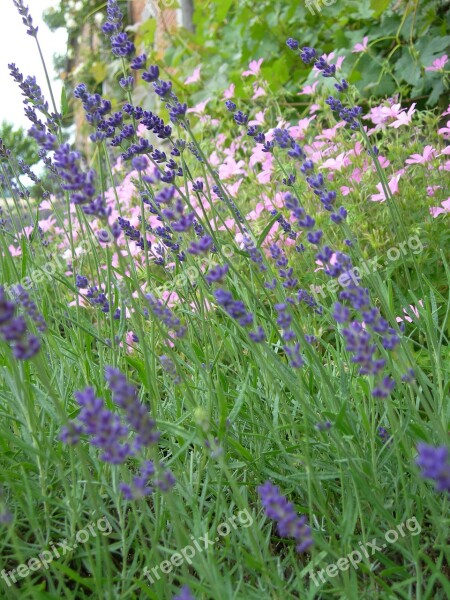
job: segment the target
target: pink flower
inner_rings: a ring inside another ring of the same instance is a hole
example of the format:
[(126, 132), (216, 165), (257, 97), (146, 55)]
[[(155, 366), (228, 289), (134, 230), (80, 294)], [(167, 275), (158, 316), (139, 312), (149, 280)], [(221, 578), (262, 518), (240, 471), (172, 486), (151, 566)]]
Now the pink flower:
[(234, 97), (235, 88), (235, 84), (233, 83), (231, 83), (229, 87), (224, 91), (223, 96), (225, 99), (229, 99)]
[(355, 53), (365, 52), (368, 46), (368, 39), (369, 39), (366, 35), (363, 39), (363, 43), (361, 44), (359, 43), (355, 44), (354, 48), (353, 48), (352, 52)]
[(227, 179), (235, 175), (246, 174), (242, 167), (245, 166), (245, 161), (241, 160), (237, 163), (232, 156), (227, 156), (223, 164), (219, 168), (218, 173), (220, 179)]
[(316, 117), (312, 116), (313, 117), (306, 118), (299, 120), (298, 125), (290, 127), (289, 130), (290, 135), (295, 139), (301, 139), (305, 137), (304, 133), (310, 124)]
[(411, 121), (412, 115), (416, 112), (414, 107), (416, 106), (416, 103), (413, 103), (407, 112), (404, 110), (398, 114), (397, 119), (393, 122), (389, 124), (389, 127), (399, 128), (400, 126), (409, 124)]
[[(404, 318), (400, 317), (397, 317), (396, 320), (398, 322), (406, 321), (411, 322), (414, 320), (410, 317), (408, 312), (406, 308), (402, 308), (404, 314), (405, 314)], [(419, 311), (417, 307), (413, 305), (409, 305), (409, 308), (416, 318), (419, 318)], [(421, 300), (417, 303), (422, 307), (423, 307), (423, 301)]]
[(258, 219), (265, 209), (265, 205), (264, 204), (260, 202), (261, 203), (257, 203), (254, 210), (247, 214), (247, 220), (254, 220)]
[(241, 75), (245, 77), (250, 76), (255, 76), (259, 73), (261, 66), (262, 63), (264, 59), (262, 58), (258, 60), (259, 61), (254, 60), (249, 63), (249, 70), (243, 72)]
[(438, 130), (438, 134), (443, 135), (446, 140), (450, 135), (450, 122), (449, 120), (446, 124), (446, 127), (442, 128)]
[(346, 126), (344, 121), (340, 121), (333, 127), (329, 129), (323, 129), (321, 135), (316, 136), (317, 141), (318, 140), (332, 140), (336, 137), (338, 129), (344, 127), (342, 126)]
[(351, 162), (347, 156), (345, 152), (340, 154), (335, 158), (331, 158), (326, 160), (318, 169), (327, 169), (340, 171), (344, 168), (351, 164)]
[(253, 85), (254, 90), (254, 94), (252, 97), (252, 99), (256, 99), (261, 96), (265, 96), (266, 94), (265, 90), (255, 82)]
[(435, 193), (438, 189), (441, 189), (441, 186), (437, 185), (433, 186), (429, 186), (426, 188), (428, 196), (433, 197)]
[(411, 157), (405, 160), (406, 164), (424, 164), (428, 162), (434, 158), (436, 151), (430, 144), (424, 147), (423, 154), (414, 154), (410, 156)]
[(236, 199), (239, 188), (242, 183), (243, 179), (239, 179), (239, 180), (234, 183), (235, 184), (229, 185), (227, 186), (227, 190), (230, 196), (231, 195), (234, 199), (235, 197)]
[(431, 66), (426, 67), (424, 71), (439, 71), (443, 70), (445, 65), (448, 61), (448, 57), (447, 55), (443, 55), (442, 57), (435, 59)]
[(447, 111), (443, 112), (441, 116), (445, 116), (450, 115), (450, 103), (446, 110)]
[[(388, 188), (389, 186), (390, 191), (393, 195), (397, 194), (399, 189), (398, 186), (398, 182), (400, 178), (404, 173), (404, 170), (400, 170), (388, 183)], [(386, 198), (381, 182), (376, 186), (380, 194), (375, 194), (371, 196), (371, 201), (376, 201), (385, 202)]]
[(21, 247), (16, 248), (14, 245), (10, 245), (9, 247), (9, 251), (11, 255), (11, 256), (15, 257), (17, 256), (21, 256), (22, 252)]
[(273, 172), (272, 168), (270, 168), (259, 172), (257, 176), (258, 181), (262, 184), (269, 183), (271, 179), (272, 172)]
[(187, 78), (184, 83), (187, 84), (188, 84), (194, 83), (200, 80), (201, 67), (202, 66), (198, 67), (193, 71), (192, 75)]
[(40, 203), (39, 208), (41, 210), (52, 210), (52, 205), (49, 200), (44, 200)]
[(315, 81), (312, 85), (307, 85), (303, 87), (302, 91), (297, 94), (299, 95), (313, 95), (319, 83), (319, 81)]
[(198, 115), (200, 115), (204, 114), (206, 106), (210, 99), (208, 99), (204, 101), (199, 103), (193, 107), (188, 109), (186, 113), (194, 113)]
[(265, 121), (265, 115), (266, 109), (255, 114), (255, 119), (248, 122), (248, 126), (255, 125), (263, 125)]
[(435, 218), (440, 214), (446, 213), (450, 213), (450, 196), (449, 198), (441, 203), (441, 206), (444, 208), (438, 207), (430, 207), (430, 214)]

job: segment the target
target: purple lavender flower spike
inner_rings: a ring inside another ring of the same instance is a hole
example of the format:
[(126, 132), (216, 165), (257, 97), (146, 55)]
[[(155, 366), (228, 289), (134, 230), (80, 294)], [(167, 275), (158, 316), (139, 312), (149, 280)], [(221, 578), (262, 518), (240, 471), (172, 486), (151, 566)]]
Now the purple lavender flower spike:
[(297, 552), (302, 553), (309, 549), (313, 544), (313, 540), (311, 536), (311, 530), (307, 523), (306, 516), (298, 516), (292, 503), (280, 494), (279, 488), (267, 480), (264, 485), (258, 487), (258, 493), (266, 515), (277, 523), (277, 529), (280, 536), (285, 537), (293, 537), (297, 543), (296, 548)]
[(112, 394), (113, 399), (116, 404), (125, 410), (127, 422), (136, 435), (134, 439), (133, 450), (137, 452), (158, 442), (160, 434), (155, 428), (156, 424), (154, 420), (150, 418), (148, 409), (139, 401), (136, 389), (133, 385), (129, 383), (121, 371), (112, 367), (107, 367), (105, 377)]
[(416, 462), (421, 471), (422, 478), (430, 479), (434, 481), (436, 491), (441, 492), (445, 491), (450, 493), (450, 455), (448, 446), (435, 446), (419, 443), (417, 447), (418, 455)]

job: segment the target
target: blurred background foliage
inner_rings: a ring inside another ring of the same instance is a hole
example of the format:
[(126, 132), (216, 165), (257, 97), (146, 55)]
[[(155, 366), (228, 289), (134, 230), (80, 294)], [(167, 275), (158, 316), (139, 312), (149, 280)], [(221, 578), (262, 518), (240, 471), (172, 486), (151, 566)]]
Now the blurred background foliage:
[[(202, 84), (191, 99), (191, 104), (221, 93), (231, 82), (235, 83), (238, 97), (243, 85), (241, 73), (250, 60), (264, 58), (262, 73), (274, 93), (296, 94), (310, 75), (310, 69), (302, 66), (294, 54), (286, 51), (285, 40), (290, 36), (297, 38), (304, 45), (313, 46), (325, 54), (335, 51), (337, 56), (346, 56), (342, 71), (358, 89), (363, 98), (383, 98), (397, 93), (418, 103), (418, 107), (445, 106), (448, 82), (439, 72), (426, 72), (424, 68), (450, 49), (450, 2), (442, 0), (328, 0), (316, 0), (310, 3), (296, 0), (194, 0), (193, 27), (179, 27), (166, 33), (167, 40), (162, 49), (155, 46), (155, 36), (162, 13), (161, 0), (147, 3), (153, 16), (133, 23), (133, 1), (122, 3), (138, 49), (163, 62), (181, 80), (198, 66), (202, 66)], [(86, 34), (83, 30), (96, 14), (96, 26), (100, 27), (106, 2), (96, 0), (61, 0), (57, 6), (46, 13), (46, 21), (51, 28), (66, 27), (69, 33), (68, 57), (57, 57), (57, 64), (69, 83), (82, 81), (98, 88), (115, 74), (101, 35), (92, 31), (88, 34), (89, 48), (86, 48)], [(369, 39), (368, 51), (361, 54), (351, 53), (354, 45), (361, 42), (366, 35)], [(181, 10), (185, 0), (163, 0), (164, 6)]]

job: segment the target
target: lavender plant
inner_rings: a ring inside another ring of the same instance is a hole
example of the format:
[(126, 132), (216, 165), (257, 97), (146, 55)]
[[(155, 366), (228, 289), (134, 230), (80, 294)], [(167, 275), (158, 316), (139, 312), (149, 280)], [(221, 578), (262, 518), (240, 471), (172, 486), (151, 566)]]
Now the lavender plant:
[[(6, 536), (0, 543), (6, 581), (12, 580), (25, 599), (42, 590), (51, 597), (194, 598), (318, 597), (327, 598), (398, 593), (401, 597), (444, 598), (448, 593), (448, 382), (448, 256), (431, 256), (447, 275), (443, 286), (421, 273), (421, 256), (406, 256), (384, 276), (355, 269), (370, 251), (366, 229), (358, 224), (371, 219), (369, 206), (342, 192), (345, 173), (326, 173), (317, 135), (300, 133), (282, 117), (277, 95), (262, 88), (267, 116), (261, 117), (254, 102), (228, 95), (224, 111), (217, 102), (217, 122), (196, 113), (178, 83), (162, 77), (168, 70), (125, 29), (120, 2), (108, 0), (101, 32), (108, 43), (117, 81), (115, 95), (108, 99), (81, 81), (74, 88), (73, 101), (83, 106), (93, 157), (86, 157), (62, 136), (61, 119), (52, 96), (51, 110), (38, 81), (10, 63), (10, 71), (23, 93), (30, 137), (38, 143), (45, 167), (57, 178), (64, 203), (46, 194), (47, 219), (35, 218), (36, 207), (23, 186), (2, 189), (9, 220), (2, 220), (0, 301), (2, 433), (2, 478), (13, 518), (0, 517)], [(336, 114), (339, 120), (330, 148), (358, 160), (372, 187), (379, 185), (389, 208), (377, 218), (406, 247), (409, 233), (408, 209), (394, 196), (382, 156), (363, 123), (363, 109), (353, 104), (353, 87), (331, 60), (290, 37), (286, 45), (334, 86), (333, 96), (320, 92), (322, 130)], [(361, 556), (359, 567), (319, 584), (309, 574), (414, 517), (422, 526), (422, 537), (404, 536), (375, 556), (385, 570), (371, 568), (375, 557)], [(50, 569), (32, 570), (22, 577), (17, 566), (63, 536), (70, 540), (85, 527), (89, 514), (110, 519), (111, 535), (90, 537), (88, 550), (73, 546), (72, 554), (53, 556)], [(26, 6), (13, 2), (40, 51), (37, 30)], [(1, 161), (15, 171), (19, 162), (1, 145)], [(235, 515), (252, 514), (252, 526), (239, 528)], [(271, 179), (254, 169), (255, 164), (267, 164)], [(153, 572), (151, 588), (143, 574), (144, 566)], [(328, 294), (316, 295), (313, 287), (321, 282)], [(382, 130), (387, 149), (396, 147)], [(146, 90), (137, 104), (136, 87)], [(228, 183), (238, 173), (240, 185)], [(63, 266), (53, 266), (62, 253)]]

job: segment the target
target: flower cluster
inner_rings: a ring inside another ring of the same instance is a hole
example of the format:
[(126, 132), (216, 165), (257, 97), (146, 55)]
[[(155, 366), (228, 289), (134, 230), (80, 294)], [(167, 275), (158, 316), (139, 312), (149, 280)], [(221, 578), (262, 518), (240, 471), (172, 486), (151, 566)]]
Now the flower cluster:
[[(214, 292), (214, 296), (219, 306), (221, 306), (227, 313), (231, 317), (237, 321), (243, 328), (250, 328), (253, 324), (253, 314), (247, 311), (244, 303), (240, 300), (234, 300), (232, 293), (227, 290), (219, 289)], [(265, 333), (260, 325), (257, 330), (248, 332), (251, 340), (257, 343), (262, 343), (265, 339)]]
[(116, 0), (108, 0), (107, 7), (107, 21), (102, 25), (102, 30), (105, 34), (109, 35), (113, 54), (117, 57), (129, 57), (135, 53), (135, 46), (129, 39), (127, 34), (122, 31), (122, 27), (123, 15)]
[[(87, 435), (90, 439), (90, 443), (102, 451), (101, 460), (114, 465), (123, 464), (127, 459), (141, 454), (146, 449), (157, 445), (161, 434), (155, 429), (156, 425), (143, 404), (139, 401), (135, 387), (129, 383), (121, 370), (107, 366), (105, 378), (112, 393), (113, 402), (125, 412), (125, 424), (121, 418), (106, 407), (103, 399), (96, 397), (94, 389), (89, 387), (74, 394), (81, 408), (77, 421), (70, 421), (61, 431), (60, 438), (64, 443), (73, 445), (79, 442), (81, 435)], [(153, 486), (163, 491), (167, 491), (176, 483), (173, 474), (160, 463), (144, 460), (140, 467), (141, 476), (133, 476), (132, 485), (121, 483), (120, 488), (125, 498), (131, 500), (152, 494), (153, 489), (149, 484), (149, 479), (153, 477)]]
[(33, 21), (31, 16), (29, 13), (29, 8), (24, 6), (23, 0), (12, 0), (19, 13), (22, 18), (22, 22), (27, 28), (27, 34), (33, 37), (37, 37), (38, 27), (33, 25)]
[[(40, 341), (37, 336), (29, 332), (26, 321), (23, 315), (16, 315), (19, 301), (14, 302), (7, 299), (3, 286), (0, 286), (0, 335), (3, 340), (10, 345), (14, 356), (17, 360), (26, 360), (31, 358), (37, 354), (40, 348)], [(43, 318), (37, 310), (36, 306), (25, 292), (26, 296), (19, 291), (18, 295), (23, 304), (26, 311), (37, 324), (40, 331), (46, 331), (46, 324)], [(24, 291), (23, 288), (17, 288)]]
[(154, 316), (158, 318), (166, 327), (171, 332), (178, 338), (183, 338), (186, 332), (186, 327), (181, 322), (179, 318), (175, 316), (171, 310), (159, 299), (150, 294), (146, 294), (146, 298)]
[(262, 504), (266, 514), (269, 518), (277, 522), (277, 527), (279, 535), (283, 537), (291, 537), (295, 539), (297, 552), (302, 553), (309, 549), (313, 544), (313, 540), (311, 534), (311, 530), (307, 522), (306, 516), (298, 516), (292, 503), (287, 500), (280, 492), (278, 487), (267, 481), (263, 485), (258, 487), (258, 493)]

